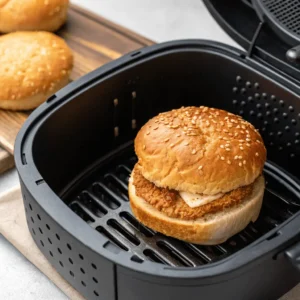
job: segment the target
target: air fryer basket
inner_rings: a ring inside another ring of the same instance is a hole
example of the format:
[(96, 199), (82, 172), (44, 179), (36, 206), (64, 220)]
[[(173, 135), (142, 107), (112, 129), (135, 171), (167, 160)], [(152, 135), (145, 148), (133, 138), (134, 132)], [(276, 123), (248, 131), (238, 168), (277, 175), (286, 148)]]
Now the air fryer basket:
[[(20, 177), (28, 226), (34, 240), (43, 253), (60, 274), (88, 299), (122, 300), (179, 299), (188, 296), (192, 299), (237, 299), (276, 299), (295, 285), (300, 278), (297, 266), (300, 220), (299, 216), (300, 204), (299, 166), (300, 150), (300, 105), (298, 88), (245, 56), (242, 52), (221, 44), (204, 41), (179, 41), (152, 46), (125, 56), (89, 74), (60, 91), (34, 112), (19, 133), (15, 148), (16, 163)], [(133, 216), (129, 206), (127, 188), (128, 177), (136, 160), (133, 149), (133, 140), (140, 127), (155, 114), (183, 105), (206, 105), (221, 108), (241, 115), (252, 123), (260, 130), (268, 150), (268, 159), (264, 172), (267, 182), (263, 207), (258, 221), (254, 223), (222, 245), (206, 247), (189, 244), (158, 234), (139, 223)]]

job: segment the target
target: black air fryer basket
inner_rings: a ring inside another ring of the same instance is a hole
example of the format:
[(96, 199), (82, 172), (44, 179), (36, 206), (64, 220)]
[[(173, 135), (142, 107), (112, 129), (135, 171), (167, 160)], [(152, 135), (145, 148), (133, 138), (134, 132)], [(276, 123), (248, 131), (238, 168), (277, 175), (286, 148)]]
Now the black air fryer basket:
[[(117, 300), (161, 300), (204, 299), (243, 300), (276, 299), (300, 282), (299, 262), (300, 251), (300, 110), (298, 66), (279, 58), (282, 53), (277, 50), (266, 57), (266, 49), (255, 44), (266, 29), (261, 24), (254, 11), (241, 1), (236, 1), (237, 6), (254, 23), (249, 25), (251, 32), (244, 32), (244, 42), (249, 42), (248, 53), (215, 42), (196, 40), (177, 41), (151, 46), (129, 54), (98, 69), (66, 87), (33, 112), (19, 133), (15, 147), (15, 156), (21, 184), (28, 225), (33, 238), (41, 251), (61, 275), (83, 295), (88, 299)], [(129, 206), (127, 191), (128, 178), (136, 159), (133, 148), (133, 141), (140, 127), (152, 117), (160, 112), (183, 106), (204, 105), (221, 108), (243, 116), (260, 130), (268, 151), (268, 160), (263, 171), (267, 182), (262, 210), (259, 219), (244, 230), (224, 243), (216, 246), (202, 246), (190, 244), (161, 235), (145, 227), (134, 218)], [(223, 7), (226, 1), (206, 1), (210, 10), (222, 25), (234, 36), (238, 36), (241, 25), (233, 26), (231, 16)], [(251, 43), (247, 35), (254, 37)]]

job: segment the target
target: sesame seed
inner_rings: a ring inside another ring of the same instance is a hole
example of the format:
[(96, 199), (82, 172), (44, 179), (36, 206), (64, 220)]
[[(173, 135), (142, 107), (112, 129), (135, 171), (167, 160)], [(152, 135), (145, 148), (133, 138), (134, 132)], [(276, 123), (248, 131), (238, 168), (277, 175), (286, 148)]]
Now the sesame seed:
[(235, 127), (239, 129), (240, 127), (240, 125), (238, 125)]
[(242, 167), (242, 163), (240, 161), (239, 166)]
[(247, 128), (243, 125), (241, 125), (242, 129), (243, 129)]
[(244, 140), (240, 139), (239, 141), (240, 143), (244, 143)]
[(143, 146), (143, 150), (145, 150), (146, 146), (144, 144)]
[(194, 148), (191, 153), (194, 155), (195, 153), (196, 155), (196, 151), (197, 152)]
[(224, 119), (224, 120), (228, 120), (228, 116), (227, 115)]
[(243, 164), (245, 165), (246, 164), (246, 160), (243, 160)]
[(244, 150), (244, 149), (241, 145), (240, 150)]
[(235, 138), (237, 135), (238, 137), (238, 133), (234, 133)]
[(213, 118), (211, 121), (216, 124), (217, 123)]
[(224, 150), (229, 151), (230, 151), (230, 148), (227, 148)]
[(248, 138), (246, 138), (246, 142), (247, 140), (248, 142), (252, 140)]
[(174, 144), (170, 144), (171, 149), (173, 146), (174, 148)]
[(224, 149), (224, 145), (220, 145), (220, 148)]
[(251, 146), (249, 143), (245, 144), (249, 147)]
[(221, 155), (221, 160), (225, 160), (226, 159), (222, 156)]
[(204, 107), (203, 112), (205, 112), (209, 109), (207, 107)]
[(224, 126), (224, 122), (222, 121), (220, 122), (221, 126)]
[(156, 127), (152, 129), (155, 130), (156, 130), (160, 127), (156, 126)]
[(181, 135), (182, 134), (177, 134), (176, 137), (180, 137)]
[(202, 170), (203, 166), (201, 164), (198, 168), (198, 170)]
[(169, 140), (169, 138), (167, 138), (163, 141), (168, 142)]
[(255, 156), (257, 156), (258, 158), (259, 155), (257, 151), (255, 154)]
[(188, 146), (190, 144), (188, 142), (184, 144), (184, 146)]
[(242, 159), (242, 156), (237, 157), (240, 159)]
[(150, 134), (149, 130), (146, 134), (147, 135), (149, 135)]
[(230, 132), (226, 129), (222, 130), (226, 133)]
[(236, 155), (234, 158), (234, 160), (236, 160), (240, 157)]
[(229, 159), (227, 162), (230, 166), (231, 162)]
[(229, 147), (231, 145), (227, 143), (226, 145), (225, 143), (225, 147)]

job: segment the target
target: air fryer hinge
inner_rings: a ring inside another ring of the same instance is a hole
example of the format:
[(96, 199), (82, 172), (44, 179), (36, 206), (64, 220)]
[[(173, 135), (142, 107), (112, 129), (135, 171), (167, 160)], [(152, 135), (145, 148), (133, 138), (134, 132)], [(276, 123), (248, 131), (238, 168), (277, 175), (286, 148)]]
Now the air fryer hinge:
[(249, 46), (249, 48), (247, 52), (247, 57), (251, 57), (252, 55), (253, 50), (255, 46), (255, 44), (257, 40), (262, 28), (265, 23), (262, 20), (258, 25), (255, 32), (253, 37)]

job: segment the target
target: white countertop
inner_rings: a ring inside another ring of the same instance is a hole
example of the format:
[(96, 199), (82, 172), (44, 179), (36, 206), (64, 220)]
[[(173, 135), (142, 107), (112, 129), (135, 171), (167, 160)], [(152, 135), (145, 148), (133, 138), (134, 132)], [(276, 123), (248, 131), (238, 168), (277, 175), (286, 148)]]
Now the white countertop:
[[(236, 43), (223, 32), (209, 14), (203, 4), (201, 0), (166, 0), (162, 1), (158, 0), (84, 0), (70, 0), (72, 2), (101, 15), (157, 42), (178, 39), (195, 38), (217, 40), (238, 47)], [(0, 235), (0, 299), (10, 300), (19, 299), (26, 300), (67, 299), (65, 295), (51, 282)], [(0, 194), (18, 184), (17, 174), (15, 170), (11, 170), (0, 177)]]

